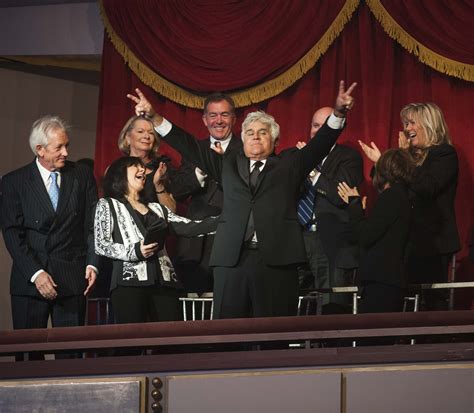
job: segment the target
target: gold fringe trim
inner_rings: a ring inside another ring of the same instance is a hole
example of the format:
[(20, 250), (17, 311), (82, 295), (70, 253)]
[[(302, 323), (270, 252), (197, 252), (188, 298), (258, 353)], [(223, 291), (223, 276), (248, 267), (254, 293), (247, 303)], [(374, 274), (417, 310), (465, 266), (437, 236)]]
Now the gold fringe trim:
[(410, 53), (414, 54), (421, 62), (442, 73), (468, 81), (474, 81), (474, 65), (464, 63), (450, 59), (439, 54), (426, 47), (414, 38), (401, 27), (390, 15), (379, 0), (365, 0), (367, 5), (388, 35), (395, 40)]
[(83, 56), (19, 56), (1, 56), (1, 58), (11, 61), (24, 63), (32, 65), (45, 66), (57, 67), (81, 70), (94, 71), (100, 72), (101, 68), (100, 56), (93, 55)]
[[(237, 107), (243, 107), (269, 99), (279, 94), (291, 86), (304, 75), (313, 68), (319, 59), (328, 49), (341, 32), (359, 5), (360, 0), (347, 0), (333, 22), (318, 42), (297, 62), (285, 72), (273, 79), (248, 89), (230, 93)], [(100, 11), (108, 37), (117, 51), (123, 58), (125, 62), (144, 84), (149, 86), (161, 95), (181, 105), (192, 108), (202, 109), (205, 97), (190, 92), (168, 81), (152, 70), (138, 58), (127, 46), (114, 30), (107, 17), (103, 4), (103, 0), (100, 0)]]

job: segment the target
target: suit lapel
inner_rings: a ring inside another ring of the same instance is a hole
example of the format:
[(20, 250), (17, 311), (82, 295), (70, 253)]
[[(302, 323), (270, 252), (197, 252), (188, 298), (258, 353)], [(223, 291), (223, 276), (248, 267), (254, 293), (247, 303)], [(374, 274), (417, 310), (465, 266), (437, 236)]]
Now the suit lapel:
[(257, 184), (255, 190), (255, 194), (259, 189), (266, 176), (267, 176), (276, 165), (278, 161), (278, 157), (274, 155), (267, 158), (265, 165), (263, 169), (259, 175), (257, 180)]
[(249, 159), (244, 156), (243, 152), (240, 152), (236, 158), (238, 172), (241, 178), (244, 182), (247, 187), (249, 186), (250, 164), (250, 163)]
[(74, 183), (74, 175), (72, 169), (66, 165), (61, 171), (61, 184), (59, 194), (58, 204), (56, 214), (59, 215), (65, 208), (69, 199)]
[[(40, 173), (36, 164), (36, 159), (30, 166), (30, 179), (28, 183), (34, 200), (38, 200), (39, 205), (43, 208), (48, 215), (55, 213), (49, 196)], [(36, 201), (35, 202), (35, 208), (36, 206)]]
[(321, 170), (323, 173), (328, 171), (331, 170), (332, 165), (337, 158), (337, 155), (340, 149), (339, 145), (336, 145), (333, 150), (329, 153), (326, 160), (323, 164)]

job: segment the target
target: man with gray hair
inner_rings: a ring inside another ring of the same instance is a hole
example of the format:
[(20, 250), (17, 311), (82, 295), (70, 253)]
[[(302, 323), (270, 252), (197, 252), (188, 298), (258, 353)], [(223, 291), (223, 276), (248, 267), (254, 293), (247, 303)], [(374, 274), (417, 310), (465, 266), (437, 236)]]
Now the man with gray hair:
[(152, 120), (158, 133), (185, 157), (200, 167), (222, 184), (224, 196), (224, 205), (213, 246), (210, 263), (214, 268), (214, 318), (287, 316), (296, 314), (298, 291), (297, 265), (306, 260), (304, 244), (301, 229), (297, 219), (296, 205), (300, 186), (305, 177), (328, 153), (342, 130), (346, 113), (353, 105), (352, 90), (356, 87), (355, 83), (345, 90), (345, 82), (341, 81), (334, 112), (318, 133), (318, 138), (311, 141), (301, 150), (294, 148), (275, 155), (274, 151), (280, 128), (272, 116), (260, 111), (248, 114), (242, 126), (243, 150), (229, 151), (222, 155), (201, 148), (194, 138), (159, 115), (140, 91), (136, 90), (137, 95), (127, 95), (136, 103), (135, 112), (144, 114)]
[(90, 168), (67, 161), (69, 144), (68, 127), (62, 119), (56, 116), (44, 116), (33, 123), (29, 140), (35, 159), (29, 164), (7, 174), (3, 179), (2, 227), (5, 244), (13, 260), (10, 284), (11, 304), (14, 329), (46, 328), (49, 316), (53, 327), (76, 326), (85, 324), (86, 296), (96, 282), (98, 259), (94, 252), (93, 237), (93, 214), (97, 198), (96, 185)]

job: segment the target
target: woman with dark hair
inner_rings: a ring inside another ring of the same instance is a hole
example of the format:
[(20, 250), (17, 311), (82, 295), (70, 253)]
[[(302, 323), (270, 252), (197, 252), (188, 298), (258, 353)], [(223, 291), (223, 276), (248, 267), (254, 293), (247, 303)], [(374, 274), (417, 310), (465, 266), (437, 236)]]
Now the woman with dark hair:
[[(451, 256), (461, 248), (456, 222), (454, 203), (458, 177), (458, 157), (454, 147), (442, 112), (438, 106), (433, 103), (411, 103), (404, 107), (400, 113), (403, 129), (399, 134), (399, 146), (409, 150), (416, 162), (416, 167), (410, 187), (410, 197), (413, 207), (413, 217), (406, 263), (407, 276), (409, 283), (422, 284), (448, 281), (448, 268)], [(441, 290), (424, 291), (423, 308), (429, 310), (447, 310), (448, 293)], [(380, 151), (372, 141), (370, 146), (358, 141), (369, 159), (376, 163), (380, 155)]]
[(176, 211), (176, 202), (171, 192), (171, 179), (175, 172), (168, 157), (159, 155), (160, 139), (151, 122), (146, 118), (142, 116), (133, 116), (127, 120), (120, 133), (118, 141), (118, 146), (122, 153), (127, 156), (132, 156), (140, 158), (146, 168), (145, 181), (145, 185), (142, 196), (146, 202), (159, 202), (174, 212)]
[(150, 321), (170, 321), (180, 319), (179, 296), (180, 284), (164, 246), (164, 241), (168, 230), (182, 236), (195, 236), (216, 231), (217, 219), (213, 217), (202, 221), (192, 221), (176, 215), (158, 203), (147, 203), (142, 196), (145, 183), (146, 168), (138, 157), (124, 157), (113, 162), (108, 169), (103, 181), (104, 197), (99, 200), (96, 211), (94, 227), (95, 231), (95, 249), (97, 254), (113, 259), (113, 265), (111, 285), (111, 297), (116, 323), (132, 323)]
[(403, 289), (405, 285), (403, 266), (403, 260), (409, 232), (411, 215), (411, 208), (408, 195), (408, 186), (415, 166), (410, 155), (407, 151), (399, 149), (390, 149), (385, 152), (376, 163), (373, 184), (380, 193), (370, 216), (365, 219), (360, 195), (356, 187), (350, 188), (344, 181), (338, 185), (338, 193), (343, 200), (349, 204), (348, 209), (351, 221), (354, 226), (354, 232), (358, 237), (361, 253), (358, 277), (362, 288), (360, 312), (393, 312), (402, 310), (403, 296)]

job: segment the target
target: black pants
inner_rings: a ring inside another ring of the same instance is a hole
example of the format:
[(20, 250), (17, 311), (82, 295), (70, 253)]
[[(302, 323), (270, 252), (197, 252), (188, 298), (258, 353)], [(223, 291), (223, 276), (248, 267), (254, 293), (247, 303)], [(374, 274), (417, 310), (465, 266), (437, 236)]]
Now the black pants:
[[(338, 268), (329, 258), (326, 254), (320, 236), (319, 232), (312, 232), (306, 231), (303, 233), (308, 263), (309, 270), (313, 278), (312, 282), (305, 285), (300, 285), (301, 288), (328, 288), (349, 286), (352, 282), (353, 271), (349, 269)], [(324, 294), (322, 304), (328, 308), (333, 308), (336, 313), (345, 312), (341, 309), (350, 308), (351, 299), (349, 294)], [(304, 270), (300, 270), (300, 279), (301, 281)], [(308, 278), (306, 275), (306, 283)]]
[[(61, 327), (80, 326), (84, 325), (86, 308), (86, 298), (82, 295), (63, 297), (59, 297), (54, 300), (47, 300), (41, 297), (11, 295), (11, 302), (13, 325), (13, 329), (22, 329), (47, 328), (49, 316), (53, 327)], [(57, 353), (55, 359), (66, 358), (78, 358), (83, 355), (80, 353)], [(31, 353), (27, 357), (31, 360), (40, 360), (44, 359), (43, 354)], [(17, 355), (15, 360), (23, 360), (25, 355)]]
[[(440, 283), (446, 283), (448, 280), (448, 268), (452, 254), (438, 254), (436, 255), (419, 257), (421, 256), (410, 255), (407, 260), (406, 265), (407, 276), (409, 284)], [(444, 311), (448, 309), (449, 290), (440, 290), (425, 290), (422, 292), (421, 309), (429, 311)]]
[(361, 302), (359, 308), (359, 313), (374, 313), (397, 312), (401, 312), (403, 308), (403, 289), (399, 287), (375, 282), (367, 282), (362, 285)]
[(175, 289), (156, 285), (151, 286), (137, 287), (119, 286), (112, 291), (111, 296), (111, 300), (115, 317), (115, 322), (120, 324), (125, 323), (133, 323), (165, 321), (176, 321), (182, 319), (179, 302), (179, 291)]
[(243, 248), (238, 264), (234, 267), (214, 267), (214, 319), (254, 317), (289, 316), (296, 315), (298, 296), (298, 280), (296, 268), (291, 266), (270, 266), (264, 263), (258, 250), (253, 250)]

